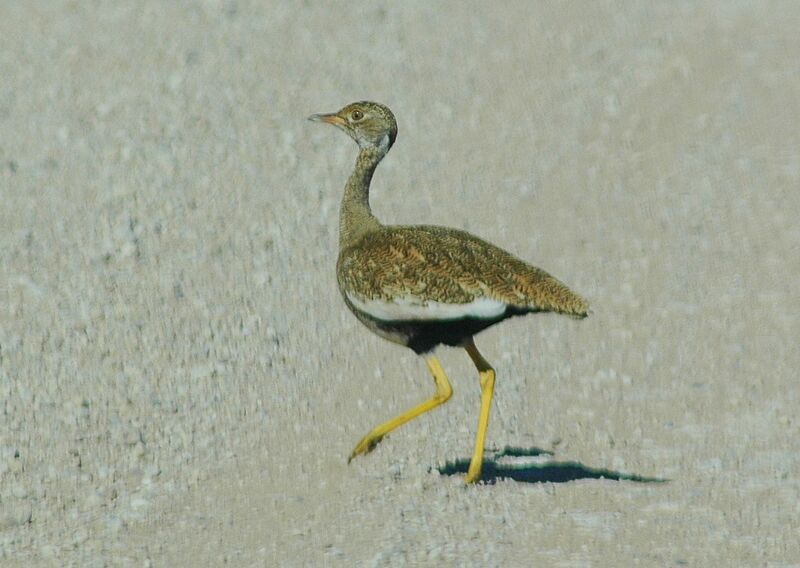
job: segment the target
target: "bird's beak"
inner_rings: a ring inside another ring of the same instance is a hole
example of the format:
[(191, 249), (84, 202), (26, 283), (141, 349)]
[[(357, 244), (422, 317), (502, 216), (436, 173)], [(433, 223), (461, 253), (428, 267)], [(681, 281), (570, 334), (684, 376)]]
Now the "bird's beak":
[(341, 127), (345, 125), (346, 123), (344, 119), (340, 117), (335, 113), (330, 113), (326, 114), (314, 114), (308, 117), (308, 120), (313, 121), (318, 121), (323, 122), (337, 126)]

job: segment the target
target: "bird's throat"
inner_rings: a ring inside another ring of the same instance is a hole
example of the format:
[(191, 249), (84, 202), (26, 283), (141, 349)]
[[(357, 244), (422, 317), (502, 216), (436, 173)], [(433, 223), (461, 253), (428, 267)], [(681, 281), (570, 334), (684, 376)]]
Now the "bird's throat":
[(377, 148), (362, 148), (358, 156), (355, 167), (347, 183), (341, 205), (340, 216), (340, 250), (348, 247), (353, 244), (365, 234), (381, 227), (380, 223), (371, 212), (369, 201), (369, 190), (372, 177), (378, 164), (385, 154)]

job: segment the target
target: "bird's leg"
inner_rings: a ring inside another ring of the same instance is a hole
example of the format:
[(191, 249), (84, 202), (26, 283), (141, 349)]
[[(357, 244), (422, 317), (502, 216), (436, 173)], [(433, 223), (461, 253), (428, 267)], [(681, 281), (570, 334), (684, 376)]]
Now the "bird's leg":
[(445, 373), (436, 357), (431, 355), (425, 358), (436, 385), (437, 391), (433, 397), (398, 416), (374, 428), (356, 445), (348, 459), (348, 463), (357, 455), (369, 453), (381, 440), (388, 433), (407, 422), (444, 403), (452, 396), (452, 388)]
[(495, 381), (495, 371), (483, 357), (477, 349), (472, 338), (463, 345), (479, 372), (481, 391), (481, 406), (474, 450), (465, 480), (466, 483), (474, 483), (480, 480), (486, 431), (488, 427), (489, 417)]

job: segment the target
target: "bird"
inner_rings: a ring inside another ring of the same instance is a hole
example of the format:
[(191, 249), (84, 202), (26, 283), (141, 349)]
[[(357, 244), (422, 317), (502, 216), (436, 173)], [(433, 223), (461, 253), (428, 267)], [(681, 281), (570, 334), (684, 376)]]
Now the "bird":
[(382, 338), (407, 347), (424, 358), (434, 381), (436, 392), (431, 398), (373, 429), (357, 443), (347, 461), (372, 451), (386, 435), (402, 425), (443, 404), (451, 398), (454, 389), (433, 350), (440, 345), (464, 348), (477, 370), (481, 392), (479, 417), (473, 452), (464, 481), (470, 483), (480, 482), (485, 442), (496, 377), (495, 370), (475, 346), (474, 337), (477, 333), (510, 317), (539, 312), (553, 312), (581, 319), (588, 315), (588, 302), (545, 271), (478, 237), (459, 229), (427, 225), (384, 225), (371, 212), (369, 200), (370, 185), (376, 168), (395, 143), (398, 131), (396, 119), (388, 106), (370, 101), (359, 101), (347, 105), (336, 112), (310, 115), (309, 120), (333, 125), (348, 134), (358, 145), (359, 151), (353, 171), (346, 183), (340, 209), (339, 228), (339, 249), (336, 268), (338, 286), (346, 306), (363, 325)]

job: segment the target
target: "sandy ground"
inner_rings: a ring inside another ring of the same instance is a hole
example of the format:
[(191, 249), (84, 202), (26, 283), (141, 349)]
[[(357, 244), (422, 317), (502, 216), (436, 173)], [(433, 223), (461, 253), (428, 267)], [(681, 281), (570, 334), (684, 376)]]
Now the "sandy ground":
[[(800, 566), (800, 397), (798, 393), (800, 276), (800, 5), (796, 2), (614, 2), (490, 4), (222, 2), (8, 2), (0, 6), (0, 565), (21, 566)], [(546, 315), (515, 319), (482, 334), (477, 343), (499, 371), (486, 466), (488, 483), (468, 488), (461, 483), (478, 416), (478, 379), (463, 350), (440, 351), (456, 392), (449, 404), (393, 433), (370, 455), (346, 465), (348, 451), (369, 428), (431, 395), (434, 389), (421, 358), (370, 335), (345, 309), (335, 285), (338, 201), (357, 149), (340, 133), (303, 119), (365, 97), (390, 104), (401, 124), (398, 142), (375, 176), (372, 206), (385, 222), (442, 224), (468, 229), (551, 271), (592, 301), (593, 315), (582, 322)]]

